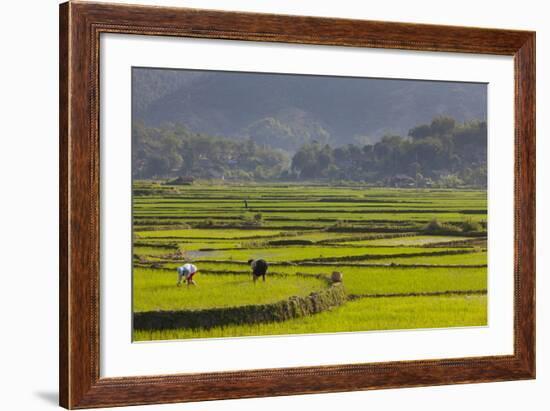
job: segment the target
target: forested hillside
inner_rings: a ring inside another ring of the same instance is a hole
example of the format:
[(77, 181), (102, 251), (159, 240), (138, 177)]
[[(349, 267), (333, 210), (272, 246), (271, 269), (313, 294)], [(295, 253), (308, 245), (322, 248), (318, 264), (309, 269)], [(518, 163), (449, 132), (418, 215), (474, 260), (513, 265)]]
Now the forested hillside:
[[(270, 146), (269, 140), (258, 142), (249, 137), (235, 139), (196, 133), (183, 126), (148, 127), (137, 121), (133, 128), (133, 177), (140, 179), (185, 176), (195, 178), (271, 181), (327, 180), (338, 181), (358, 181), (387, 186), (409, 187), (430, 186), (454, 187), (463, 186), (485, 187), (487, 179), (487, 126), (485, 121), (476, 120), (459, 123), (449, 116), (438, 116), (429, 123), (418, 125), (410, 129), (406, 135), (386, 135), (379, 141), (373, 144), (350, 144), (334, 146), (326, 139), (318, 138), (304, 139), (294, 153)], [(272, 124), (274, 135), (279, 133), (276, 124)]]
[(234, 139), (249, 138), (259, 144), (282, 149), (293, 155), (302, 145), (316, 141), (336, 147), (348, 144), (362, 145), (375, 143), (385, 135), (406, 135), (410, 129), (419, 124), (428, 123), (437, 115), (448, 115), (461, 122), (477, 119), (486, 120), (487, 101), (486, 84), (474, 83), (298, 75), (133, 68), (133, 118), (149, 127), (158, 127), (167, 123), (182, 124), (192, 132)]

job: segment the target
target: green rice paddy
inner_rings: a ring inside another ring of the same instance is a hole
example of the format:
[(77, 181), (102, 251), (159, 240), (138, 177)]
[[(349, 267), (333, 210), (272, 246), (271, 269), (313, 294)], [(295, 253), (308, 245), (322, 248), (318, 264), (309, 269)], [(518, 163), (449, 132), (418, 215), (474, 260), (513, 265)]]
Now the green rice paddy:
[(313, 316), (290, 320), (280, 323), (273, 323), (219, 327), (208, 329), (140, 330), (133, 332), (136, 341), (200, 338), (295, 334), (305, 334), (386, 330), (467, 326), (481, 326), (487, 324), (487, 296), (472, 295), (471, 296), (366, 298), (348, 302), (346, 305)]
[[(200, 286), (185, 286), (175, 287), (176, 281), (173, 273), (164, 271), (157, 272), (151, 269), (134, 269), (134, 294), (140, 297), (135, 299), (134, 311), (171, 310), (237, 306), (252, 304), (262, 304), (279, 301), (291, 295), (306, 295), (326, 287), (326, 282), (314, 277), (306, 277), (300, 276), (289, 281), (283, 277), (272, 277), (269, 282), (255, 284), (251, 281), (249, 275), (207, 275), (201, 276)], [(232, 291), (228, 297), (228, 289)]]
[[(230, 324), (211, 328), (134, 330), (134, 340), (222, 337), (351, 331), (364, 331), (487, 325), (487, 309), (486, 192), (470, 190), (400, 189), (361, 187), (338, 187), (314, 185), (211, 185), (202, 183), (186, 186), (169, 186), (147, 182), (135, 182), (138, 194), (133, 197), (134, 236), (133, 307), (135, 312), (193, 310), (277, 303), (292, 297), (305, 297), (329, 288), (332, 271), (343, 272), (343, 285), (349, 300), (343, 305), (312, 315), (279, 322), (264, 322), (257, 324)], [(198, 286), (176, 287), (177, 277), (175, 268), (190, 261), (200, 269), (194, 278)], [(264, 258), (270, 265), (266, 281), (253, 283), (247, 260), (252, 258)], [(439, 232), (429, 232), (426, 227), (434, 218), (443, 229)], [(476, 231), (466, 231), (467, 226), (476, 226)]]

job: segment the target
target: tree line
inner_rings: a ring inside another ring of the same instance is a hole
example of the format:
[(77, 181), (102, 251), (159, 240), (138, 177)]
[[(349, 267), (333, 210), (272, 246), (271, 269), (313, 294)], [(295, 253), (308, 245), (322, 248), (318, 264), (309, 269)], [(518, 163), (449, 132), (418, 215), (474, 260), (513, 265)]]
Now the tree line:
[(223, 178), (239, 180), (264, 179), (276, 179), (290, 166), (289, 156), (285, 151), (258, 144), (250, 139), (232, 139), (221, 137), (216, 137), (192, 132), (180, 125), (167, 125), (158, 128), (148, 127), (138, 121), (133, 127), (132, 134), (132, 173), (134, 178), (141, 179), (159, 179), (177, 176), (187, 176), (197, 178)]
[(359, 146), (351, 144), (346, 146), (333, 148), (328, 145), (322, 145), (315, 143), (305, 145), (292, 157), (291, 172), (300, 179), (318, 178), (322, 177), (331, 179), (376, 182), (386, 185), (429, 185), (458, 186), (462, 185), (485, 186), (487, 181), (487, 124), (483, 121), (472, 121), (460, 124), (450, 117), (437, 117), (429, 124), (422, 124), (410, 130), (408, 136), (386, 135), (378, 143)]
[(350, 144), (338, 147), (316, 141), (304, 144), (292, 155), (285, 151), (270, 147), (266, 141), (259, 143), (250, 138), (245, 139), (216, 137), (191, 132), (184, 127), (175, 125), (151, 128), (139, 123), (133, 126), (133, 174), (136, 179), (163, 178), (183, 175), (198, 178), (218, 178), (242, 180), (267, 180), (300, 181), (311, 180), (354, 181), (389, 186), (438, 186), (451, 187), (464, 186), (487, 187), (487, 123), (479, 120), (457, 123), (452, 117), (440, 116), (435, 118), (428, 124), (421, 124), (411, 129), (407, 136), (387, 135), (374, 144)]

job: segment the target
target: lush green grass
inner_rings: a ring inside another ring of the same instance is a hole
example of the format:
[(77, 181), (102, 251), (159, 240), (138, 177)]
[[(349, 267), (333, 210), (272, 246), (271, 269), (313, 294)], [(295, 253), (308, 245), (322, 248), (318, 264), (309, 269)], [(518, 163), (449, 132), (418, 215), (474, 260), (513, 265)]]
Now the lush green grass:
[[(487, 289), (487, 277), (485, 268), (420, 268), (354, 267), (343, 267), (338, 268), (344, 275), (344, 282), (346, 290), (349, 294), (380, 294), (413, 293), (452, 291), (478, 291)], [(269, 272), (293, 276), (298, 273), (313, 274), (320, 274), (328, 278), (334, 269), (326, 266), (272, 266)], [(250, 270), (246, 265), (210, 263), (204, 263), (199, 267), (207, 272), (211, 270), (221, 273), (228, 270), (241, 272), (242, 276), (231, 276), (233, 277), (249, 279)], [(172, 282), (175, 277), (175, 264), (166, 264), (174, 269), (174, 273), (163, 274), (168, 276)], [(273, 277), (268, 275), (268, 282), (280, 280), (277, 276)], [(288, 278), (283, 281), (292, 282), (295, 278)], [(211, 278), (212, 274), (204, 277)], [(301, 281), (303, 277), (298, 277)]]
[(482, 251), (472, 253), (451, 255), (433, 256), (428, 255), (411, 257), (395, 258), (383, 258), (375, 260), (376, 263), (391, 264), (391, 263), (400, 264), (416, 264), (449, 265), (480, 265), (487, 264), (487, 252)]
[[(343, 272), (346, 291), (352, 294), (378, 294), (411, 293), (455, 291), (487, 290), (486, 268), (396, 268), (392, 269), (375, 267), (346, 267), (339, 270)], [(329, 275), (332, 270), (319, 270), (319, 267), (300, 267), (298, 272), (311, 273), (325, 273)], [(283, 269), (278, 271), (284, 272), (288, 270)]]
[[(458, 248), (449, 249), (445, 248), (382, 247), (372, 247), (367, 248), (359, 247), (302, 246), (284, 246), (282, 247), (274, 247), (247, 249), (225, 250), (214, 251), (207, 255), (201, 257), (201, 260), (225, 260), (246, 261), (251, 258), (263, 258), (273, 262), (282, 261), (295, 261), (325, 258), (331, 258), (340, 257), (344, 259), (348, 257), (366, 256), (365, 259), (376, 258), (384, 258), (384, 256), (411, 254), (424, 254), (439, 253), (447, 251), (453, 252), (462, 249)], [(467, 248), (464, 248), (465, 251), (471, 251)]]
[[(134, 215), (137, 219), (144, 218), (164, 217), (192, 224), (209, 218), (214, 221), (228, 223), (237, 223), (246, 215), (261, 213), (264, 219), (264, 226), (275, 227), (294, 222), (315, 227), (321, 227), (327, 223), (345, 220), (357, 224), (380, 221), (411, 222), (423, 223), (436, 216), (444, 222), (448, 221), (460, 222), (465, 220), (486, 221), (486, 193), (481, 191), (431, 190), (404, 190), (382, 188), (303, 186), (274, 185), (266, 186), (252, 184), (245, 186), (214, 186), (206, 187), (202, 184), (197, 186), (173, 187), (175, 191), (164, 196), (136, 196), (134, 203)], [(321, 215), (324, 222), (316, 222)], [(248, 202), (248, 210), (244, 204), (245, 198)]]
[(457, 222), (466, 220), (483, 221), (487, 219), (485, 214), (466, 214), (452, 211), (443, 213), (441, 211), (428, 213), (416, 210), (393, 212), (389, 211), (384, 213), (361, 210), (345, 211), (347, 210), (339, 210), (333, 213), (325, 213), (321, 209), (317, 211), (313, 210), (306, 212), (296, 212), (296, 210), (280, 211), (257, 210), (245, 212), (241, 211), (217, 210), (210, 209), (207, 211), (166, 210), (162, 211), (151, 210), (147, 212), (136, 212), (135, 217), (152, 217), (157, 216), (179, 218), (183, 221), (187, 221), (211, 219), (232, 220), (238, 223), (247, 217), (253, 217), (257, 212), (262, 213), (263, 218), (268, 221), (294, 221), (302, 223), (310, 221), (315, 222), (320, 220), (326, 223), (341, 221), (354, 222), (360, 223), (364, 221), (410, 221), (427, 222), (434, 218), (442, 221)]
[(471, 237), (449, 236), (421, 236), (413, 236), (377, 239), (347, 242), (341, 243), (343, 244), (375, 246), (420, 246), (425, 245), (440, 244), (471, 239)]
[(290, 280), (278, 277), (271, 277), (267, 282), (260, 281), (254, 284), (250, 275), (202, 275), (198, 273), (193, 277), (198, 286), (185, 286), (177, 287), (177, 273), (157, 270), (134, 268), (134, 311), (175, 310), (238, 306), (253, 304), (262, 304), (279, 301), (291, 296), (304, 295), (326, 288), (328, 283), (314, 277), (295, 277)]
[[(226, 270), (237, 271), (241, 271), (243, 274), (251, 272), (250, 268), (247, 264), (229, 263), (225, 263), (221, 264), (216, 262), (200, 262), (200, 270), (213, 270), (222, 271)], [(175, 269), (183, 264), (183, 262), (170, 262), (161, 264), (163, 267), (175, 270)], [(268, 275), (272, 272), (280, 272), (279, 268), (272, 263), (268, 271)]]
[(312, 316), (295, 319), (279, 323), (258, 324), (250, 325), (218, 327), (207, 330), (194, 330), (184, 329), (153, 331), (134, 331), (134, 339), (138, 341), (143, 340), (159, 340), (193, 338), (227, 337), (288, 334), (305, 334), (363, 331), (468, 326), (483, 326), (487, 324), (487, 296), (472, 295), (465, 296), (408, 297), (366, 298), (352, 301), (338, 308)]
[[(195, 241), (197, 242), (186, 242), (184, 243), (178, 242), (178, 246), (181, 251), (196, 251), (204, 249), (214, 249), (237, 248), (242, 247), (252, 242), (254, 240), (230, 241), (212, 241), (204, 242), (200, 240)], [(257, 241), (263, 241), (262, 239)]]
[[(136, 182), (140, 194), (134, 196), (135, 262), (142, 264), (148, 260), (170, 270), (134, 268), (134, 311), (192, 309), (258, 304), (282, 300), (294, 295), (304, 295), (328, 286), (322, 279), (295, 275), (301, 273), (330, 275), (334, 271), (343, 271), (346, 293), (356, 295), (425, 293), (429, 292), (482, 291), (487, 290), (487, 268), (444, 267), (450, 265), (487, 265), (483, 224), (474, 239), (465, 235), (424, 235), (425, 223), (435, 218), (441, 223), (486, 222), (486, 191), (464, 190), (395, 189), (354, 186), (345, 187), (314, 185), (264, 184), (222, 185), (201, 183), (189, 186), (169, 186), (147, 182)], [(157, 339), (303, 333), (481, 325), (486, 323), (486, 297), (473, 294), (469, 296), (365, 298), (348, 302), (340, 308), (310, 317), (278, 323), (203, 330), (168, 330), (152, 334), (142, 331), (135, 332), (138, 339)], [(196, 288), (176, 287), (177, 276), (174, 268), (192, 260), (199, 268)], [(252, 258), (265, 258), (270, 264), (267, 283), (252, 284), (249, 265), (243, 263)], [(451, 244), (472, 239), (473, 245)], [(379, 264), (383, 266), (365, 267), (360, 264)], [(411, 267), (419, 264), (431, 267)], [(465, 254), (451, 254), (462, 250)]]
[(164, 247), (156, 247), (140, 246), (136, 246), (132, 249), (134, 254), (143, 255), (160, 255), (173, 254), (173, 253), (178, 250), (172, 248)]
[(263, 230), (242, 230), (198, 229), (180, 229), (178, 230), (167, 230), (145, 231), (140, 231), (135, 233), (137, 238), (161, 238), (198, 239), (210, 239), (217, 238), (224, 239), (239, 238), (264, 237), (275, 236), (280, 233), (279, 231)]

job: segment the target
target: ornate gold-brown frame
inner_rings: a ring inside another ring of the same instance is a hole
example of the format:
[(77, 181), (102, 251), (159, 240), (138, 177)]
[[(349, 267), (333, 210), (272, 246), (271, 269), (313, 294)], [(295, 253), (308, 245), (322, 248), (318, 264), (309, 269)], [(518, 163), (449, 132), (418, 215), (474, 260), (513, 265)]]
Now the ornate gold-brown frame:
[[(535, 378), (535, 32), (518, 31), (260, 14), (223, 12), (191, 9), (70, 2), (60, 5), (60, 405), (69, 408), (82, 408), (267, 396), (496, 381)], [(431, 51), (493, 54), (513, 56), (515, 63), (515, 243), (514, 355), (503, 356), (292, 368), (117, 378), (99, 378), (99, 229), (99, 54), (101, 33), (110, 33), (259, 41)]]

